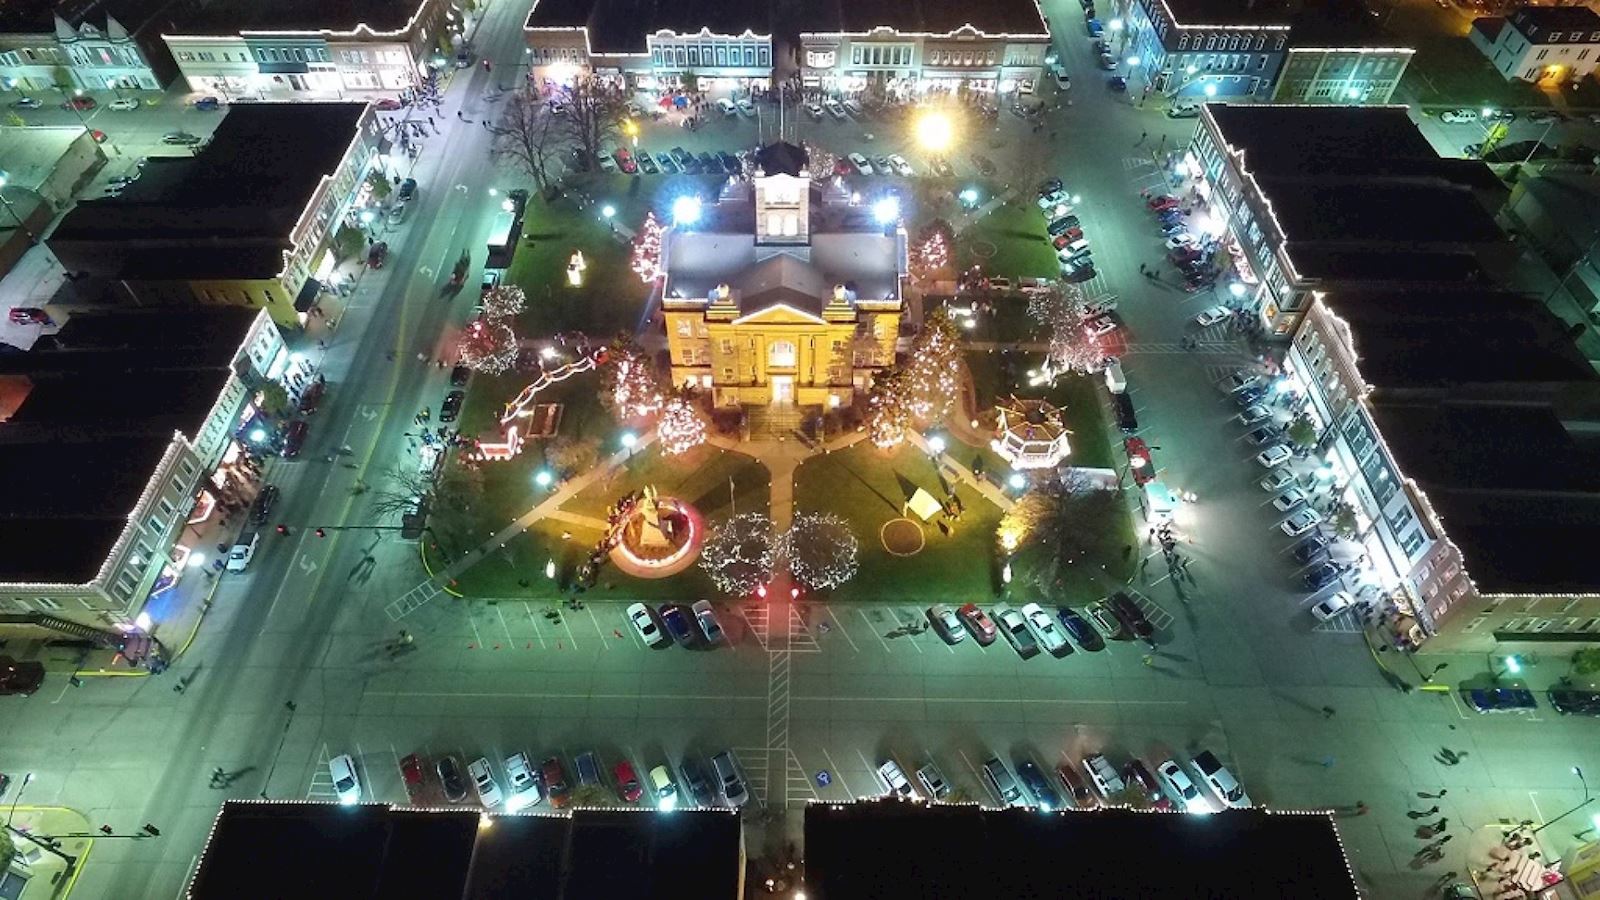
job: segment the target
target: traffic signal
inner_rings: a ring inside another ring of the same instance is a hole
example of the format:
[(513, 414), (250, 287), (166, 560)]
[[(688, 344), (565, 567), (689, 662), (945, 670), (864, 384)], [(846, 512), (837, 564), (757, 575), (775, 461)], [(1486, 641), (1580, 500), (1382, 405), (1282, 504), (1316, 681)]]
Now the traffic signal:
[(315, 535), (320, 538), (325, 538), (327, 535), (326, 529), (319, 527), (315, 529)]

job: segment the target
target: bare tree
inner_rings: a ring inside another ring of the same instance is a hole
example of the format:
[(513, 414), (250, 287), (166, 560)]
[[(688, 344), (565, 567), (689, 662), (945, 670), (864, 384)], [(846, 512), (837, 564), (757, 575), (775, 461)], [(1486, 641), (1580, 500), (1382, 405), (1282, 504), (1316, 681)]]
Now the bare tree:
[(413, 467), (395, 467), (385, 473), (383, 486), (371, 491), (371, 508), (379, 520), (411, 513), (421, 502), (426, 504), (429, 524), (436, 536), (451, 543), (472, 533), (478, 504), (484, 494), (481, 470), (453, 463), (447, 466), (435, 478)]
[(607, 144), (616, 142), (620, 134), (620, 124), (626, 113), (627, 98), (624, 92), (592, 75), (578, 76), (567, 93), (566, 112), (559, 117), (564, 127), (563, 132), (579, 150), (589, 166), (594, 167)]
[(568, 137), (561, 118), (553, 113), (535, 89), (525, 88), (513, 95), (504, 113), (501, 129), (493, 142), (492, 152), (497, 161), (514, 165), (530, 175), (540, 193), (547, 193), (551, 179), (550, 168), (566, 145)]

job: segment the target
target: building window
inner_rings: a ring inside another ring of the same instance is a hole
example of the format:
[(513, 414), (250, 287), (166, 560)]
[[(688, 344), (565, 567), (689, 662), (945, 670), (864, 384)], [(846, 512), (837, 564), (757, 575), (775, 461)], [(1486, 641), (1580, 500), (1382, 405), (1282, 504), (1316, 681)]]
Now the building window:
[(768, 362), (769, 367), (776, 368), (794, 368), (796, 364), (797, 353), (795, 343), (787, 341), (777, 341), (769, 345)]
[(691, 336), (692, 323), (690, 319), (686, 318), (681, 318), (677, 320), (676, 330), (678, 335), (683, 337), (687, 337)]
[(724, 338), (720, 340), (719, 346), (721, 353), (725, 355), (732, 354), (734, 351), (732, 339)]
[(770, 52), (768, 46), (762, 44), (758, 49), (758, 65), (762, 67), (768, 67), (770, 64)]
[(700, 60), (698, 46), (692, 46), (688, 48), (688, 61), (689, 65), (698, 65)]
[(1535, 58), (1537, 60), (1542, 60), (1546, 58), (1549, 52), (1549, 49), (1541, 49), (1538, 53)]
[(1414, 558), (1418, 550), (1424, 542), (1424, 538), (1419, 527), (1414, 527), (1400, 538), (1401, 549), (1406, 555), (1408, 559)]
[(1548, 41), (1550, 43), (1561, 43), (1565, 33), (1557, 32), (1549, 34)]
[(36, 598), (36, 602), (42, 609), (50, 611), (59, 611), (62, 607), (60, 603), (50, 598)]

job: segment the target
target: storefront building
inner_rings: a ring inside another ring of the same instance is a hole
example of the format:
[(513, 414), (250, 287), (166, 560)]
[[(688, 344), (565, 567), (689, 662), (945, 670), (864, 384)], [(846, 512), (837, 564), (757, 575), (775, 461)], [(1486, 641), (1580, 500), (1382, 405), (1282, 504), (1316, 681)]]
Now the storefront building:
[(420, 86), (430, 70), (450, 65), (460, 47), (464, 13), (447, 0), (418, 0), (413, 4), (396, 4), (378, 16), (379, 6), (365, 5), (370, 17), (360, 21), (330, 9), (325, 17), (303, 17), (298, 7), (267, 3), (244, 6), (235, 3), (189, 4), (166, 25), (162, 37), (191, 91), (216, 94), (225, 102), (239, 100), (345, 99), (345, 92), (381, 91), (391, 95)]
[(0, 4), (0, 87), (26, 95), (56, 95), (51, 103), (62, 102), (62, 91), (162, 90), (177, 70), (154, 25), (161, 3), (125, 4), (114, 13), (102, 11), (98, 4), (56, 4), (43, 1)]
[(1400, 80), (1415, 53), (1414, 49), (1393, 47), (1290, 47), (1271, 97), (1273, 103), (1382, 105), (1389, 103)]
[(1242, 4), (1237, 9), (1180, 0), (1139, 0), (1129, 6), (1126, 19), (1109, 21), (1106, 37), (1112, 55), (1126, 68), (1129, 93), (1149, 97), (1159, 94), (1173, 102), (1217, 100), (1263, 100), (1270, 97), (1288, 48), (1291, 27), (1286, 15), (1275, 17)]
[[(566, 85), (580, 72), (612, 79), (628, 90), (657, 91), (690, 89), (715, 96), (739, 96), (768, 89), (774, 64), (771, 18), (766, 5), (758, 4), (720, 8), (712, 16), (708, 10), (665, 4), (650, 7), (648, 13), (614, 0), (537, 0), (530, 13), (523, 33), (529, 49), (529, 76), (537, 85)], [(711, 15), (705, 21), (695, 18), (701, 14)]]
[(912, 100), (931, 95), (959, 96), (964, 93), (994, 95), (1031, 94), (1036, 90), (1051, 40), (1041, 17), (1035, 23), (1024, 20), (1018, 33), (1001, 32), (1005, 24), (987, 24), (980, 8), (971, 9), (976, 24), (966, 21), (940, 33), (914, 31), (911, 22), (877, 24), (863, 31), (803, 31), (801, 35), (802, 87), (844, 97), (873, 96), (896, 101)]
[[(8, 491), (0, 511), (0, 529), (9, 548), (0, 581), (0, 606), (6, 613), (42, 615), (99, 628), (150, 630), (168, 612), (161, 602), (185, 579), (202, 578), (201, 563), (213, 563), (217, 554), (200, 535), (224, 516), (221, 506), (247, 495), (252, 479), (245, 458), (265, 453), (271, 437), (259, 433), (258, 391), (270, 382), (291, 380), (303, 364), (291, 359), (280, 333), (263, 311), (183, 308), (77, 313), (68, 318), (59, 334), (12, 360), (0, 381), (8, 389), (0, 452), (6, 463), (36, 474), (36, 487)], [(81, 402), (92, 394), (104, 408)]]

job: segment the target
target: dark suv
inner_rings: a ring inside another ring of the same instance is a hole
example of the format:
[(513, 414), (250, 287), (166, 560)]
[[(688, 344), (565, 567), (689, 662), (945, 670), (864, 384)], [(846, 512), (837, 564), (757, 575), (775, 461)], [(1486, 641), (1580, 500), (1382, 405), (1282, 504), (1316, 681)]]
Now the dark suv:
[(279, 495), (279, 488), (271, 483), (263, 487), (253, 502), (250, 517), (252, 523), (258, 525), (264, 524), (268, 519)]

